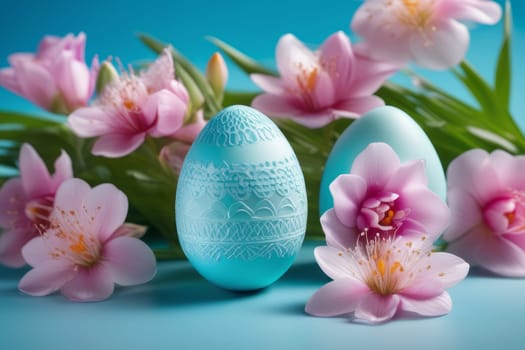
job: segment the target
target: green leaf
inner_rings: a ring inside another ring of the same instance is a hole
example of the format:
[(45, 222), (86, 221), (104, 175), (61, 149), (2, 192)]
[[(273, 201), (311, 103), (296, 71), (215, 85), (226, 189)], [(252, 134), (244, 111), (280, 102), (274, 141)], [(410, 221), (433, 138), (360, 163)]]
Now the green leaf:
[(501, 107), (508, 110), (509, 106), (511, 85), (511, 44), (512, 22), (512, 17), (510, 1), (507, 1), (505, 6), (504, 29), (504, 39), (499, 53), (495, 76), (495, 83), (494, 92)]
[(461, 73), (454, 69), (454, 74), (460, 79), (476, 100), (484, 111), (486, 116), (491, 118), (495, 115), (499, 115), (499, 105), (495, 103), (495, 95), (492, 89), (479, 73), (468, 63), (466, 61), (462, 61), (459, 66), (461, 70)]
[(195, 112), (202, 108), (205, 101), (203, 96), (201, 92), (193, 79), (180, 64), (176, 63), (176, 68), (177, 74), (186, 88), (188, 92), (190, 99), (190, 103), (191, 107), (188, 111), (186, 118), (192, 118)]
[(259, 93), (253, 92), (245, 92), (231, 91), (227, 90), (224, 95), (223, 102), (224, 107), (225, 107), (237, 104), (250, 106), (253, 100)]
[(207, 39), (219, 48), (240, 68), (246, 73), (249, 74), (257, 73), (266, 75), (279, 76), (276, 72), (260, 64), (255, 60), (230, 45), (219, 39), (214, 37), (209, 36)]

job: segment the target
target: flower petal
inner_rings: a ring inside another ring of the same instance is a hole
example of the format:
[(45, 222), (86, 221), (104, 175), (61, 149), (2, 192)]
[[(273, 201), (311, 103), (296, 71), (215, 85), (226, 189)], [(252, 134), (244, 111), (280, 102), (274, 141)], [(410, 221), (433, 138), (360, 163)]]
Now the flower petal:
[[(447, 179), (449, 191), (459, 188), (466, 192), (471, 194), (474, 199), (481, 205), (485, 205), (487, 201), (491, 200), (501, 194), (502, 190), (506, 189), (499, 178), (498, 173), (490, 162), (489, 155), (486, 151), (479, 149), (473, 149), (462, 154), (453, 160), (450, 164), (447, 170)], [(472, 179), (490, 179), (490, 181), (472, 181)]]
[(482, 218), (481, 209), (475, 199), (469, 194), (456, 187), (457, 188), (449, 189), (447, 196), (450, 208), (451, 214), (452, 212), (450, 224), (443, 236), (446, 241), (453, 241), (457, 239), (462, 235), (470, 230), (475, 226), (482, 222)]
[(446, 229), (450, 221), (451, 213), (446, 204), (433, 192), (426, 188), (420, 188), (422, 189), (411, 190), (402, 192), (399, 199), (399, 205), (408, 211), (408, 216), (413, 220), (421, 224), (425, 229), (423, 233), (428, 235), (431, 237), (437, 237)]
[(51, 75), (44, 67), (31, 61), (27, 61), (22, 64), (16, 65), (15, 70), (22, 95), (35, 104), (47, 110), (51, 107), (54, 99), (57, 95), (57, 89), (54, 78)]
[(393, 149), (388, 145), (384, 143), (371, 143), (356, 157), (352, 165), (351, 173), (362, 177), (367, 183), (369, 189), (382, 189), (400, 166), (400, 162), (399, 158)]
[(266, 92), (272, 94), (276, 95), (280, 95), (285, 93), (285, 87), (282, 82), (279, 78), (261, 74), (251, 74), (250, 77), (255, 84)]
[(93, 227), (88, 228), (99, 238), (101, 242), (105, 242), (124, 222), (128, 211), (128, 199), (124, 193), (111, 184), (102, 184), (95, 187), (84, 196), (83, 206), (86, 214), (86, 218), (95, 218), (88, 223)]
[(27, 294), (35, 296), (42, 296), (50, 294), (58, 290), (66, 283), (74, 277), (75, 273), (74, 268), (72, 265), (65, 263), (61, 260), (50, 260), (43, 264), (39, 265), (28, 272), (23, 276), (18, 285), (19, 290)]
[(296, 86), (297, 82), (296, 77), (303, 73), (305, 71), (311, 71), (317, 67), (317, 59), (313, 52), (311, 51), (300, 41), (293, 34), (286, 34), (279, 39), (276, 50), (276, 60), (279, 73), (280, 71), (281, 79), (289, 86)]
[(329, 189), (332, 195), (334, 203), (334, 209), (338, 219), (342, 223), (346, 226), (351, 227), (356, 227), (356, 218), (367, 191), (367, 183), (360, 177), (353, 174), (341, 174), (330, 184)]
[(117, 118), (117, 111), (112, 109), (105, 109), (94, 106), (77, 109), (69, 116), (67, 122), (69, 126), (75, 134), (81, 137), (91, 137), (98, 136), (110, 133), (114, 133), (116, 129), (110, 121)]
[(402, 66), (402, 64), (389, 61), (384, 61), (374, 60), (363, 54), (356, 54), (351, 84), (348, 91), (354, 96), (367, 96), (372, 94), (378, 90), (385, 81), (386, 79), (399, 70)]
[(54, 206), (55, 208), (52, 213), (50, 217), (59, 216), (61, 215), (61, 210), (74, 211), (78, 213), (82, 213), (82, 201), (91, 189), (91, 187), (84, 181), (80, 179), (76, 178), (71, 178), (73, 179), (66, 180), (58, 189), (56, 193)]
[(391, 191), (397, 193), (401, 192), (403, 188), (404, 189), (416, 188), (417, 189), (426, 188), (428, 183), (425, 167), (425, 161), (422, 159), (408, 161), (400, 165), (397, 170), (389, 180), (385, 188), (385, 190)]
[(114, 284), (110, 270), (102, 264), (88, 268), (79, 268), (74, 278), (67, 282), (60, 290), (65, 297), (73, 301), (85, 302), (88, 301), (99, 301), (104, 300), (110, 297), (114, 290)]
[(147, 282), (151, 280), (155, 274), (156, 270), (156, 262), (154, 254), (151, 250), (145, 243), (138, 239), (129, 237), (118, 237), (107, 242), (104, 247), (104, 260), (106, 261), (111, 272), (115, 283), (126, 286), (139, 284)]
[(147, 123), (154, 123), (154, 126), (148, 131), (152, 136), (157, 137), (167, 136), (175, 132), (182, 127), (187, 108), (187, 105), (175, 94), (167, 90), (163, 89), (149, 96), (145, 104), (142, 108), (144, 115), (147, 119)]
[(28, 220), (25, 214), (25, 206), (28, 200), (25, 194), (21, 179), (19, 178), (12, 178), (7, 180), (0, 189), (0, 228), (9, 229), (22, 226), (23, 227)]
[(22, 91), (19, 85), (16, 74), (14, 69), (10, 67), (7, 68), (1, 69), (0, 70), (0, 85), (14, 93), (20, 95), (22, 95)]
[(525, 182), (522, 175), (525, 173), (525, 156), (523, 155), (514, 156), (502, 150), (496, 150), (489, 155), (489, 159), (494, 169), (498, 172), (498, 176), (502, 183), (506, 184), (508, 187), (521, 190), (525, 190)]
[(24, 190), (28, 198), (32, 199), (41, 197), (52, 194), (54, 190), (49, 172), (45, 164), (33, 147), (30, 144), (24, 143), (21, 148), (20, 152), (19, 161), (20, 174)]
[(525, 252), (513, 243), (501, 237), (494, 236), (486, 227), (479, 225), (471, 230), (459, 239), (449, 244), (447, 250), (454, 254), (460, 256), (473, 265), (478, 265), (497, 274), (510, 277), (525, 277)]
[(390, 320), (395, 314), (400, 303), (400, 297), (397, 295), (382, 296), (374, 293), (371, 293), (365, 297), (361, 303), (357, 308), (354, 315), (356, 320), (371, 324), (384, 322)]
[(141, 146), (145, 139), (145, 133), (138, 133), (136, 134), (107, 134), (100, 137), (95, 143), (92, 149), (92, 153), (95, 155), (103, 156), (111, 158), (116, 158), (125, 156), (134, 151)]
[(433, 298), (427, 299), (414, 299), (404, 296), (400, 296), (401, 300), (400, 305), (400, 309), (405, 311), (412, 312), (425, 316), (439, 316), (444, 315), (449, 313), (452, 308), (452, 300), (447, 292), (443, 292), (442, 294)]
[(25, 244), (21, 250), (23, 257), (28, 264), (33, 267), (37, 267), (43, 265), (52, 259), (50, 255), (50, 248), (46, 241), (41, 236), (37, 236), (32, 239)]
[(398, 294), (408, 298), (422, 300), (433, 298), (442, 294), (445, 289), (440, 281), (434, 276), (429, 276), (426, 272), (422, 272), (416, 281), (412, 281), (411, 284), (398, 293)]
[(432, 272), (434, 272), (445, 290), (455, 285), (461, 281), (467, 276), (469, 269), (469, 264), (459, 257), (455, 255), (443, 252), (436, 252), (431, 254), (429, 263), (431, 267)]
[(329, 283), (320, 288), (309, 300), (304, 311), (312, 315), (325, 317), (346, 314), (354, 311), (361, 302), (371, 291), (366, 285), (354, 279), (340, 279)]
[(22, 249), (26, 243), (32, 239), (37, 233), (33, 230), (8, 230), (0, 233), (0, 263), (10, 267), (16, 268), (24, 266), (27, 263), (22, 254)]
[(52, 177), (52, 183), (53, 191), (55, 193), (58, 188), (64, 181), (73, 177), (73, 173), (72, 162), (68, 154), (64, 151), (62, 151), (61, 154), (54, 163), (55, 171), (54, 175)]
[(74, 56), (74, 52), (70, 51), (63, 51), (55, 60), (53, 70), (57, 85), (61, 93), (67, 102), (68, 107), (72, 110), (85, 105), (89, 99), (90, 71), (85, 63), (77, 60)]
[(195, 120), (190, 124), (184, 125), (173, 134), (173, 137), (184, 142), (191, 144), (196, 138), (205, 126), (206, 122), (204, 119), (202, 110), (196, 111)]
[(314, 256), (319, 266), (325, 274), (334, 280), (351, 278), (354, 279), (352, 271), (350, 268), (356, 262), (351, 257), (342, 250), (334, 247), (326, 246), (315, 247)]
[(467, 28), (462, 24), (452, 19), (448, 20), (436, 21), (432, 30), (427, 30), (424, 35), (413, 35), (409, 43), (411, 52), (412, 52), (414, 61), (420, 66), (432, 69), (447, 69), (459, 63), (465, 56), (469, 43), (469, 33)]
[(333, 106), (333, 110), (336, 115), (340, 117), (356, 118), (362, 115), (367, 113), (377, 107), (384, 106), (384, 101), (380, 98), (374, 95), (370, 95), (372, 96), (353, 97), (337, 103)]
[(440, 10), (441, 16), (449, 16), (461, 20), (472, 21), (487, 24), (495, 24), (500, 20), (502, 13), (500, 5), (494, 1), (474, 0), (457, 0), (453, 1), (443, 1)]
[(270, 116), (275, 117), (288, 117), (302, 114), (302, 111), (295, 106), (288, 96), (281, 95), (265, 94), (261, 94), (255, 98), (252, 102), (252, 107), (253, 107)]
[(341, 249), (354, 248), (358, 237), (355, 228), (344, 225), (338, 218), (334, 209), (330, 209), (323, 214), (320, 219), (321, 224), (326, 237), (326, 241), (327, 245)]
[(350, 40), (342, 31), (338, 31), (327, 38), (319, 49), (320, 55), (320, 62), (326, 66), (331, 79), (334, 83), (333, 87), (337, 95), (337, 99), (340, 99), (341, 95), (348, 94), (349, 85), (352, 79), (352, 75), (355, 71), (354, 62), (354, 57)]

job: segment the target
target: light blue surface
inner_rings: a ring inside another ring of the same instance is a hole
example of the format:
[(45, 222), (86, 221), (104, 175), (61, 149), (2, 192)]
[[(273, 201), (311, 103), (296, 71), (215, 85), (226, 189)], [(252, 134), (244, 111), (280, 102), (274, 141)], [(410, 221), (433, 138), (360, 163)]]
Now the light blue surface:
[[(441, 318), (398, 321), (375, 327), (351, 324), (344, 318), (323, 319), (306, 316), (302, 311), (307, 300), (327, 280), (317, 267), (312, 256), (313, 243), (308, 243), (288, 273), (270, 288), (254, 294), (234, 294), (215, 287), (203, 279), (185, 262), (160, 262), (158, 275), (150, 284), (118, 290), (110, 301), (91, 304), (69, 303), (59, 295), (37, 298), (23, 295), (15, 289), (25, 270), (0, 269), (0, 349), (184, 349), (188, 348), (277, 349), (287, 348), (382, 349), (523, 349), (523, 326), (525, 322), (525, 280), (496, 278), (475, 273), (450, 291), (454, 304), (451, 314)], [(318, 44), (336, 30), (348, 31), (348, 23), (359, 1), (335, 1), (325, 5), (309, 0), (272, 0), (255, 2), (238, 0), (226, 2), (154, 1), (109, 1), (95, 0), (83, 2), (57, 1), (2, 0), (0, 15), (0, 66), (5, 66), (7, 54), (18, 51), (33, 51), (43, 35), (85, 31), (88, 37), (87, 56), (118, 56), (125, 64), (155, 57), (133, 36), (137, 32), (147, 32), (173, 43), (202, 68), (215, 49), (202, 37), (212, 34), (229, 42), (258, 59), (272, 63), (277, 39), (286, 32), (292, 32), (307, 43)], [(514, 64), (512, 110), (520, 125), (525, 129), (525, 100), (522, 96), (525, 75), (525, 18), (525, 2), (515, 0), (513, 4), (515, 24), (513, 51)], [(467, 58), (487, 77), (491, 79), (503, 29), (499, 26), (479, 26), (471, 32), (472, 39)], [(38, 108), (0, 88), (0, 109), (36, 112)], [(448, 73), (425, 71), (427, 76), (461, 98), (469, 98)], [(249, 80), (233, 69), (228, 87), (255, 89)]]
[(2, 315), (0, 319), (0, 349), (68, 349), (81, 350), (104, 349), (291, 349), (426, 349), (430, 350), (479, 349), (523, 349), (523, 326), (525, 319), (524, 280), (494, 278), (476, 273), (449, 291), (455, 306), (449, 315), (437, 318), (396, 320), (385, 325), (371, 326), (349, 323), (346, 318), (317, 318), (306, 315), (303, 310), (306, 302), (317, 288), (328, 281), (312, 259), (314, 243), (308, 242), (289, 271), (274, 286), (256, 293), (237, 294), (222, 290), (205, 281), (185, 262), (168, 262), (159, 264), (159, 271), (155, 279), (146, 285), (117, 290), (112, 299), (106, 302), (86, 304), (70, 303), (58, 295), (41, 298), (25, 296), (16, 291), (15, 286), (23, 272), (0, 268), (0, 294)]
[(400, 109), (390, 106), (381, 106), (364, 115), (350, 125), (341, 135), (333, 147), (325, 165), (321, 181), (319, 200), (319, 210), (320, 216), (333, 206), (333, 200), (329, 189), (330, 185), (336, 177), (342, 174), (348, 174), (356, 157), (372, 142), (382, 142), (388, 144), (396, 153), (403, 163), (412, 160), (424, 159), (429, 188), (443, 200), (446, 200), (446, 182), (442, 164), (434, 147), (428, 137), (421, 128), (413, 119)]
[(223, 110), (211, 119), (193, 143), (184, 161), (176, 190), (176, 220), (178, 236), (183, 251), (197, 271), (216, 285), (232, 290), (254, 290), (269, 286), (288, 270), (301, 247), (305, 235), (307, 214), (307, 197), (303, 174), (293, 150), (275, 123), (262, 113), (248, 106), (233, 105)]

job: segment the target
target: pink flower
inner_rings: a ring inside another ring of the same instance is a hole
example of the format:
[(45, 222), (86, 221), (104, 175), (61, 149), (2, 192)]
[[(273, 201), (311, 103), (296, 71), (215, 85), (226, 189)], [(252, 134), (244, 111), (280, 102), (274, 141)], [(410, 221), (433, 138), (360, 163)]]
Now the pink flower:
[(69, 116), (68, 122), (73, 131), (80, 137), (99, 137), (92, 149), (92, 154), (110, 157), (119, 157), (124, 156), (132, 152), (142, 144), (147, 136), (158, 138), (172, 135), (182, 127), (189, 100), (188, 93), (182, 84), (174, 79), (174, 67), (171, 55), (167, 48), (158, 59), (145, 71), (141, 75), (136, 75), (132, 72), (121, 76), (109, 83), (104, 89), (100, 97), (92, 106), (79, 109)]
[(354, 53), (349, 39), (343, 32), (337, 32), (329, 37), (322, 45), (318, 51), (312, 52), (292, 34), (284, 35), (279, 41), (276, 51), (276, 59), (280, 78), (256, 74), (251, 75), (252, 80), (266, 92), (254, 99), (252, 106), (271, 116), (290, 118), (301, 124), (311, 128), (321, 127), (340, 117), (356, 118), (374, 108), (384, 104), (380, 98), (372, 95), (381, 85), (387, 77), (397, 70), (397, 66), (381, 62), (374, 61)]
[(93, 93), (98, 69), (98, 59), (94, 58), (91, 69), (85, 64), (84, 53), (86, 37), (81, 33), (76, 37), (70, 33), (63, 38), (52, 36), (46, 36), (40, 43), (36, 54), (18, 53), (8, 56), (11, 67), (0, 70), (0, 85), (17, 94), (26, 98), (42, 108), (55, 113), (68, 114), (80, 107), (85, 106)]
[(493, 24), (499, 21), (501, 14), (501, 9), (498, 4), (492, 1), (478, 0), (368, 0), (358, 9), (353, 18), (351, 25), (353, 31), (365, 39), (362, 48), (374, 58), (405, 62), (412, 59), (420, 66), (433, 69), (445, 69), (455, 65), (463, 59), (469, 44), (469, 32), (465, 25), (458, 21), (466, 21)]
[(92, 188), (81, 179), (70, 179), (63, 183), (57, 191), (54, 208), (51, 214), (49, 227), (42, 235), (31, 240), (23, 249), (23, 257), (34, 268), (24, 275), (19, 284), (19, 288), (22, 292), (36, 296), (48, 295), (58, 290), (69, 299), (75, 301), (98, 301), (110, 297), (114, 289), (114, 283), (125, 286), (145, 283), (153, 278), (156, 268), (155, 258), (150, 248), (139, 239), (124, 235), (128, 233), (133, 234), (133, 230), (121, 229), (129, 209), (126, 195), (110, 184), (103, 184)]
[(342, 250), (332, 247), (317, 247), (314, 252), (316, 260), (321, 268), (333, 281), (325, 285), (314, 294), (306, 305), (306, 312), (316, 316), (334, 316), (352, 313), (355, 320), (368, 323), (378, 323), (388, 321), (399, 311), (411, 312), (424, 316), (438, 316), (446, 314), (451, 310), (452, 304), (450, 296), (445, 290), (453, 286), (465, 278), (470, 267), (466, 262), (454, 255), (446, 253), (432, 253), (430, 244), (426, 244), (420, 240), (413, 242), (402, 239), (384, 238), (377, 237), (372, 240), (367, 240), (365, 245), (357, 243), (354, 249)]
[(333, 246), (341, 248), (353, 248), (361, 232), (366, 232), (369, 238), (374, 238), (377, 234), (381, 237), (397, 236), (418, 237), (423, 233), (433, 238), (440, 234), (447, 226), (449, 219), (449, 210), (445, 203), (427, 187), (427, 178), (425, 174), (425, 165), (423, 160), (417, 160), (401, 163), (398, 156), (390, 146), (384, 143), (371, 143), (365, 150), (356, 157), (349, 174), (339, 175), (330, 185), (330, 191), (334, 200), (334, 208), (327, 211), (321, 216), (321, 223), (326, 236), (327, 244)]
[(184, 160), (193, 142), (199, 134), (206, 124), (206, 122), (203, 117), (203, 110), (196, 111), (195, 120), (191, 123), (184, 126), (173, 135), (173, 141), (169, 143), (160, 150), (159, 159), (166, 164), (173, 170), (175, 174), (179, 174)]
[(72, 167), (70, 157), (63, 150), (60, 156), (55, 162), (55, 174), (51, 176), (46, 166), (31, 145), (23, 143), (19, 157), (20, 177), (8, 180), (0, 190), (0, 226), (5, 230), (0, 235), (0, 262), (10, 267), (19, 267), (26, 265), (21, 252), (23, 246), (34, 237), (38, 236), (39, 231), (46, 229), (49, 224), (48, 219), (53, 203), (56, 191), (62, 182), (72, 177)]
[(497, 274), (514, 277), (525, 277), (525, 156), (512, 156), (505, 152), (499, 150), (489, 154), (485, 150), (476, 149), (467, 152), (454, 159), (447, 170), (448, 186), (448, 199), (452, 215), (451, 225), (445, 233), (443, 238), (449, 242), (448, 250), (463, 257), (473, 265), (478, 265)]

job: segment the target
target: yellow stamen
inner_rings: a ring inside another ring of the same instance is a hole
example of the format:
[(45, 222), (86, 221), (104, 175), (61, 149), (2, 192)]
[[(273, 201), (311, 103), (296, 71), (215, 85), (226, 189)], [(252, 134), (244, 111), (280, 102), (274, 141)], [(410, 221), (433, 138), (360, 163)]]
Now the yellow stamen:
[(84, 240), (84, 235), (80, 234), (76, 243), (69, 246), (70, 250), (78, 254), (80, 254), (86, 251), (87, 249), (86, 244)]
[(135, 106), (135, 105), (134, 101), (127, 99), (123, 101), (123, 104), (126, 109), (130, 110), (134, 108)]
[(382, 259), (380, 258), (376, 260), (376, 264), (377, 270), (381, 276), (384, 276), (385, 272), (385, 261)]
[(391, 226), (392, 224), (395, 213), (392, 209), (391, 209), (387, 211), (385, 217), (378, 223), (384, 226)]
[(400, 262), (399, 261), (396, 261), (391, 265), (390, 269), (390, 273), (393, 274), (398, 268), (402, 273), (403, 269), (403, 268)]

